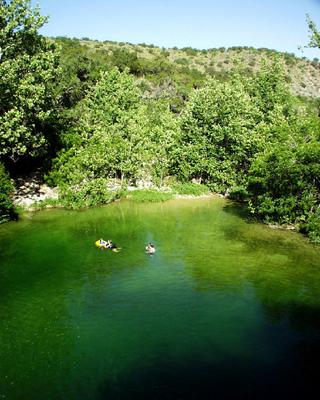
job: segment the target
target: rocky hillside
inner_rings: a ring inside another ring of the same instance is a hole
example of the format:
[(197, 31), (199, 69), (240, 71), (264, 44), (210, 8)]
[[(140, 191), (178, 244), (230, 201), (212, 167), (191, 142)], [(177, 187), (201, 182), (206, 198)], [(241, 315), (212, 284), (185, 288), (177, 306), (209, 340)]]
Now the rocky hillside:
[(281, 53), (274, 50), (243, 47), (222, 48), (205, 50), (199, 50), (191, 48), (171, 48), (167, 49), (144, 44), (135, 45), (128, 43), (104, 41), (104, 42), (83, 39), (78, 42), (92, 55), (112, 60), (117, 65), (117, 61), (128, 66), (133, 73), (150, 82), (157, 82), (156, 75), (161, 76), (162, 85), (167, 71), (167, 77), (172, 78), (172, 73), (191, 71), (195, 78), (207, 75), (215, 76), (221, 79), (226, 78), (231, 71), (241, 68), (241, 70), (248, 74), (257, 69), (262, 58), (269, 59), (277, 55), (283, 63), (285, 68), (287, 80), (291, 87), (293, 94), (311, 97), (320, 97), (320, 64), (318, 58), (311, 61), (305, 58), (299, 58), (290, 53)]

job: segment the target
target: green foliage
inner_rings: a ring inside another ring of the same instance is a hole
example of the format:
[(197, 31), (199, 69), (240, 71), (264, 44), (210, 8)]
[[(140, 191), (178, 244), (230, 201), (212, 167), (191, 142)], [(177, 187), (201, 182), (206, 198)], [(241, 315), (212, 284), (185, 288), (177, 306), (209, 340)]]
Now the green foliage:
[(174, 61), (178, 64), (183, 65), (185, 66), (189, 64), (189, 63), (188, 59), (184, 58), (178, 58)]
[(245, 201), (248, 197), (248, 191), (246, 187), (247, 186), (236, 186), (232, 188), (230, 194), (229, 193), (229, 198), (236, 201)]
[(305, 230), (308, 235), (313, 242), (319, 244), (320, 244), (320, 209), (319, 204), (317, 208), (309, 217), (308, 220), (305, 225)]
[(269, 125), (271, 127), (274, 125), (279, 125), (286, 121), (292, 114), (292, 97), (290, 94), (286, 81), (284, 68), (279, 59), (276, 58), (272, 61), (263, 60), (259, 69), (253, 77), (253, 79), (249, 80), (247, 89), (255, 105), (260, 112), (260, 120), (256, 121)]
[[(130, 150), (127, 135), (135, 128), (133, 119), (138, 101), (138, 92), (133, 83), (132, 79), (127, 74), (121, 75), (118, 70), (114, 70), (107, 74), (102, 74), (100, 80), (78, 107), (79, 119), (78, 125), (68, 136), (68, 141), (71, 145), (70, 149), (62, 151), (55, 163), (55, 167), (51, 177), (57, 184), (67, 183), (72, 185), (87, 181), (97, 177), (108, 177), (117, 173), (118, 166), (127, 162), (126, 156)], [(117, 152), (121, 146), (122, 154)]]
[(41, 16), (38, 9), (31, 9), (29, 0), (12, 0), (8, 2), (0, 1), (0, 50), (1, 54), (0, 69), (0, 156), (6, 156), (15, 161), (21, 156), (26, 155), (36, 156), (45, 152), (48, 144), (45, 132), (45, 128), (52, 114), (53, 102), (51, 86), (57, 75), (58, 60), (55, 45), (37, 33), (38, 29), (46, 22), (46, 18)]
[(162, 202), (167, 201), (173, 198), (173, 194), (168, 192), (160, 192), (156, 190), (136, 190), (131, 192), (130, 191), (129, 199), (133, 201), (138, 203), (145, 202)]
[(298, 224), (301, 228), (311, 233), (314, 239), (320, 235), (317, 224), (319, 213), (320, 183), (319, 179), (320, 173), (320, 121), (313, 117), (297, 121), (295, 125), (281, 131), (280, 140), (274, 145), (268, 146), (267, 150), (257, 156), (250, 169), (248, 187), (251, 212), (258, 215), (268, 222), (277, 222), (289, 224)]
[(89, 207), (97, 205), (109, 203), (122, 196), (122, 190), (112, 190), (112, 191), (108, 188), (106, 179), (100, 178), (96, 178), (82, 184), (78, 186), (72, 186), (64, 185), (60, 187), (59, 202), (64, 206), (68, 208), (76, 209)]
[[(59, 199), (48, 198), (48, 199), (37, 201), (33, 203), (27, 207), (27, 211), (31, 211), (29, 210), (35, 211), (44, 210), (42, 209), (50, 208), (61, 207), (62, 205), (61, 201), (57, 200)], [(20, 207), (22, 213), (25, 210), (23, 206), (18, 206)], [(63, 205), (66, 206), (67, 208), (67, 205)], [(19, 212), (20, 214), (20, 209)]]
[[(50, 176), (52, 183), (57, 184), (62, 188), (68, 188), (72, 187), (77, 196), (82, 196), (81, 186), (85, 186), (84, 192), (86, 197), (90, 190), (94, 191), (94, 186), (88, 186), (88, 182), (98, 179), (103, 179), (106, 184), (110, 178), (119, 178), (123, 184), (126, 180), (147, 179), (152, 178), (155, 183), (161, 186), (164, 177), (170, 173), (170, 169), (173, 162), (178, 124), (175, 117), (170, 111), (165, 101), (143, 103), (139, 95), (139, 91), (132, 77), (126, 72), (121, 73), (118, 69), (113, 69), (106, 73), (102, 73), (100, 79), (84, 100), (79, 105), (79, 123), (66, 137), (65, 143), (69, 143), (69, 148), (64, 149), (54, 163), (54, 168)], [(65, 196), (73, 201), (68, 190)], [(93, 193), (95, 199), (100, 198)]]
[(122, 72), (128, 69), (133, 73), (137, 72), (139, 69), (139, 65), (137, 55), (137, 53), (129, 51), (125, 49), (117, 49), (117, 48), (113, 50), (111, 61), (113, 66), (116, 66)]
[(78, 102), (84, 98), (86, 94), (97, 78), (101, 69), (107, 62), (107, 58), (98, 53), (94, 58), (90, 56), (86, 48), (81, 45), (79, 41), (61, 37), (56, 39), (56, 41), (60, 48), (60, 66), (61, 70), (60, 79), (56, 82), (55, 89), (55, 93), (58, 98), (60, 106), (64, 109), (69, 109), (75, 106)]
[[(188, 47), (176, 52), (145, 45), (135, 47), (127, 43), (83, 41), (61, 37), (54, 40), (45, 39), (37, 33), (46, 21), (37, 8), (32, 9), (28, 0), (0, 1), (0, 156), (7, 161), (47, 155), (46, 163), (60, 149), (48, 178), (51, 183), (59, 186), (60, 192), (59, 204), (74, 208), (85, 207), (108, 202), (122, 195), (127, 182), (142, 180), (149, 181), (160, 187), (171, 178), (182, 182), (173, 185), (173, 191), (180, 194), (200, 195), (212, 190), (229, 194), (232, 199), (248, 201), (251, 212), (266, 221), (295, 224), (315, 241), (320, 241), (320, 187), (319, 100), (293, 99), (286, 85), (291, 79), (287, 71), (298, 62), (293, 54), (283, 54), (267, 49), (242, 48), (199, 50)], [(13, 209), (10, 195), (13, 189), (5, 170), (0, 165), (0, 221), (12, 217)], [(153, 190), (131, 192), (133, 201), (162, 201), (172, 198), (173, 194)], [(314, 23), (308, 18), (311, 35), (310, 46), (319, 47), (319, 34)], [(256, 61), (262, 52), (265, 59), (255, 72)], [(305, 71), (307, 64), (300, 61), (296, 69)], [(315, 74), (319, 62), (314, 59), (311, 73)], [(193, 184), (189, 182), (200, 182), (206, 185)], [(305, 87), (307, 81), (299, 79)], [(208, 79), (203, 71), (212, 76)], [(57, 44), (60, 49), (58, 58)]]
[(9, 220), (14, 216), (14, 208), (10, 196), (14, 189), (9, 178), (9, 176), (6, 172), (3, 165), (0, 162), (0, 224)]
[(311, 19), (308, 14), (307, 17), (307, 21), (309, 29), (310, 35), (310, 40), (308, 46), (311, 47), (320, 48), (320, 34), (315, 23)]
[(190, 47), (187, 47), (180, 49), (185, 52), (188, 56), (195, 56), (201, 51), (199, 51), (196, 49)]
[(163, 179), (169, 172), (172, 161), (173, 148), (176, 142), (177, 122), (165, 102), (150, 102), (145, 106), (139, 96), (139, 92), (131, 76), (126, 72), (121, 73), (116, 68), (107, 73), (103, 73), (95, 86), (88, 95), (79, 105), (79, 125), (66, 137), (70, 147), (63, 150), (55, 161), (55, 167), (50, 176), (51, 181), (60, 186), (61, 198), (63, 203), (73, 207), (108, 202), (111, 198), (107, 186), (109, 178), (120, 178), (123, 183), (127, 179), (135, 180), (141, 177), (152, 177), (155, 182), (161, 185)]
[(266, 143), (277, 140), (275, 136), (275, 127), (288, 123), (291, 117), (292, 104), (291, 97), (286, 87), (284, 74), (280, 65), (276, 63), (269, 64), (264, 63), (259, 71), (251, 78), (245, 79), (239, 75), (234, 75), (232, 79), (225, 83), (219, 82), (215, 79), (209, 79), (204, 87), (193, 93), (182, 115), (181, 122), (181, 132), (177, 172), (181, 180), (188, 180), (194, 178), (206, 183), (215, 191), (223, 192), (238, 186), (245, 186), (249, 167), (256, 154), (265, 147)]
[(182, 195), (189, 195), (198, 196), (210, 193), (210, 189), (205, 185), (201, 184), (197, 184), (188, 182), (184, 183), (176, 183), (172, 185), (172, 188), (173, 192)]
[(257, 108), (248, 95), (241, 79), (237, 78), (233, 82), (221, 83), (214, 79), (209, 79), (204, 88), (198, 90), (193, 93), (181, 118), (181, 128), (182, 132), (179, 147), (179, 158), (178, 173), (182, 179), (187, 180), (195, 179), (208, 183), (216, 191), (224, 191), (229, 187), (237, 184), (247, 169), (248, 161), (258, 146), (257, 139), (252, 133), (260, 116)]
[(146, 110), (146, 126), (144, 150), (143, 170), (146, 177), (151, 177), (154, 183), (161, 187), (165, 177), (171, 174), (173, 165), (175, 161), (177, 141), (179, 129), (178, 120), (170, 110), (166, 102), (160, 101), (148, 103), (148, 107)]

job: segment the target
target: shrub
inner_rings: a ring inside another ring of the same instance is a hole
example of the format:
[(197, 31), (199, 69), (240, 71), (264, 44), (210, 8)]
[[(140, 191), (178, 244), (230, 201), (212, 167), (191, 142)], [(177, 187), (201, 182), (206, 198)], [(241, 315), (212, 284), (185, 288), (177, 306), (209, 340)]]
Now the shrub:
[(187, 47), (180, 49), (185, 52), (188, 56), (196, 56), (198, 53), (199, 52), (195, 49), (190, 47)]
[(10, 195), (14, 189), (12, 184), (11, 183), (8, 175), (5, 170), (3, 165), (1, 163), (0, 166), (0, 223), (6, 222), (7, 221), (13, 218), (14, 214), (14, 209), (12, 201), (10, 197)]
[(188, 65), (189, 63), (188, 59), (184, 58), (177, 58), (174, 62), (181, 65)]
[(237, 186), (233, 188), (230, 193), (230, 199), (232, 199), (238, 201), (242, 201), (246, 200), (248, 196), (248, 192), (246, 187), (242, 186)]
[(164, 192), (160, 192), (156, 190), (136, 190), (131, 192), (129, 197), (132, 201), (140, 203), (141, 202), (162, 202), (167, 201), (173, 198), (173, 194), (172, 193)]
[(177, 183), (172, 186), (172, 189), (175, 193), (183, 195), (192, 195), (197, 196), (205, 194), (209, 194), (210, 190), (206, 185), (200, 184), (196, 184), (188, 182), (189, 183)]
[(319, 158), (320, 160), (319, 122), (317, 118), (301, 119), (295, 125), (291, 124), (287, 131), (282, 131), (282, 142), (259, 154), (250, 168), (248, 190), (250, 199), (249, 206), (251, 212), (260, 216), (264, 221), (286, 224), (295, 224), (303, 231), (307, 233), (313, 241), (320, 241), (319, 183), (318, 178), (320, 171)]
[(311, 241), (315, 243), (320, 244), (320, 208), (318, 207), (316, 211), (312, 215), (309, 219), (308, 223), (306, 225), (305, 229)]
[(80, 186), (72, 187), (68, 186), (64, 186), (60, 188), (60, 196), (59, 198), (62, 205), (68, 208), (76, 209), (80, 208), (84, 208), (100, 204), (104, 204), (109, 203), (120, 197), (122, 193), (121, 190), (115, 191), (110, 191), (107, 186), (107, 181), (102, 178), (97, 178), (92, 180), (91, 180)]

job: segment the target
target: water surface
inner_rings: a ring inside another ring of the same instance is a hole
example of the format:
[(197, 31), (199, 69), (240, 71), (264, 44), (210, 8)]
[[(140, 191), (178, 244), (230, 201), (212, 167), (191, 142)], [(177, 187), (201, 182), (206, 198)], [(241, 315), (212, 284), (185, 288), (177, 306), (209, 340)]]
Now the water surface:
[[(25, 215), (21, 222), (5, 224), (0, 229), (0, 399), (229, 399), (310, 398), (319, 383), (320, 336), (320, 273), (319, 248), (313, 246), (297, 233), (269, 229), (263, 225), (247, 223), (236, 206), (222, 199), (182, 199), (159, 204), (136, 204), (129, 201), (122, 201), (109, 206), (82, 211), (51, 210)], [(113, 239), (123, 249), (119, 254), (95, 249), (94, 241), (100, 237)], [(155, 242), (157, 253), (151, 257), (144, 253), (145, 243)]]

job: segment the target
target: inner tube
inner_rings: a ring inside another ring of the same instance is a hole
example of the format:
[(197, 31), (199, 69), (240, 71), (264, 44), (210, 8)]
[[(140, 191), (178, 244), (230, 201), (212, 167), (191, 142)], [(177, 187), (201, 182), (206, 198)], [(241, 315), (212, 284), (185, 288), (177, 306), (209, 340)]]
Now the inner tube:
[(95, 243), (96, 247), (100, 249), (102, 248), (103, 249), (110, 250), (114, 252), (119, 252), (121, 249), (122, 248), (116, 247), (113, 248), (105, 247), (105, 245), (100, 243), (100, 240), (97, 240)]
[(105, 248), (105, 246), (99, 242), (101, 241), (99, 240), (98, 239), (95, 243), (96, 247), (101, 248)]

